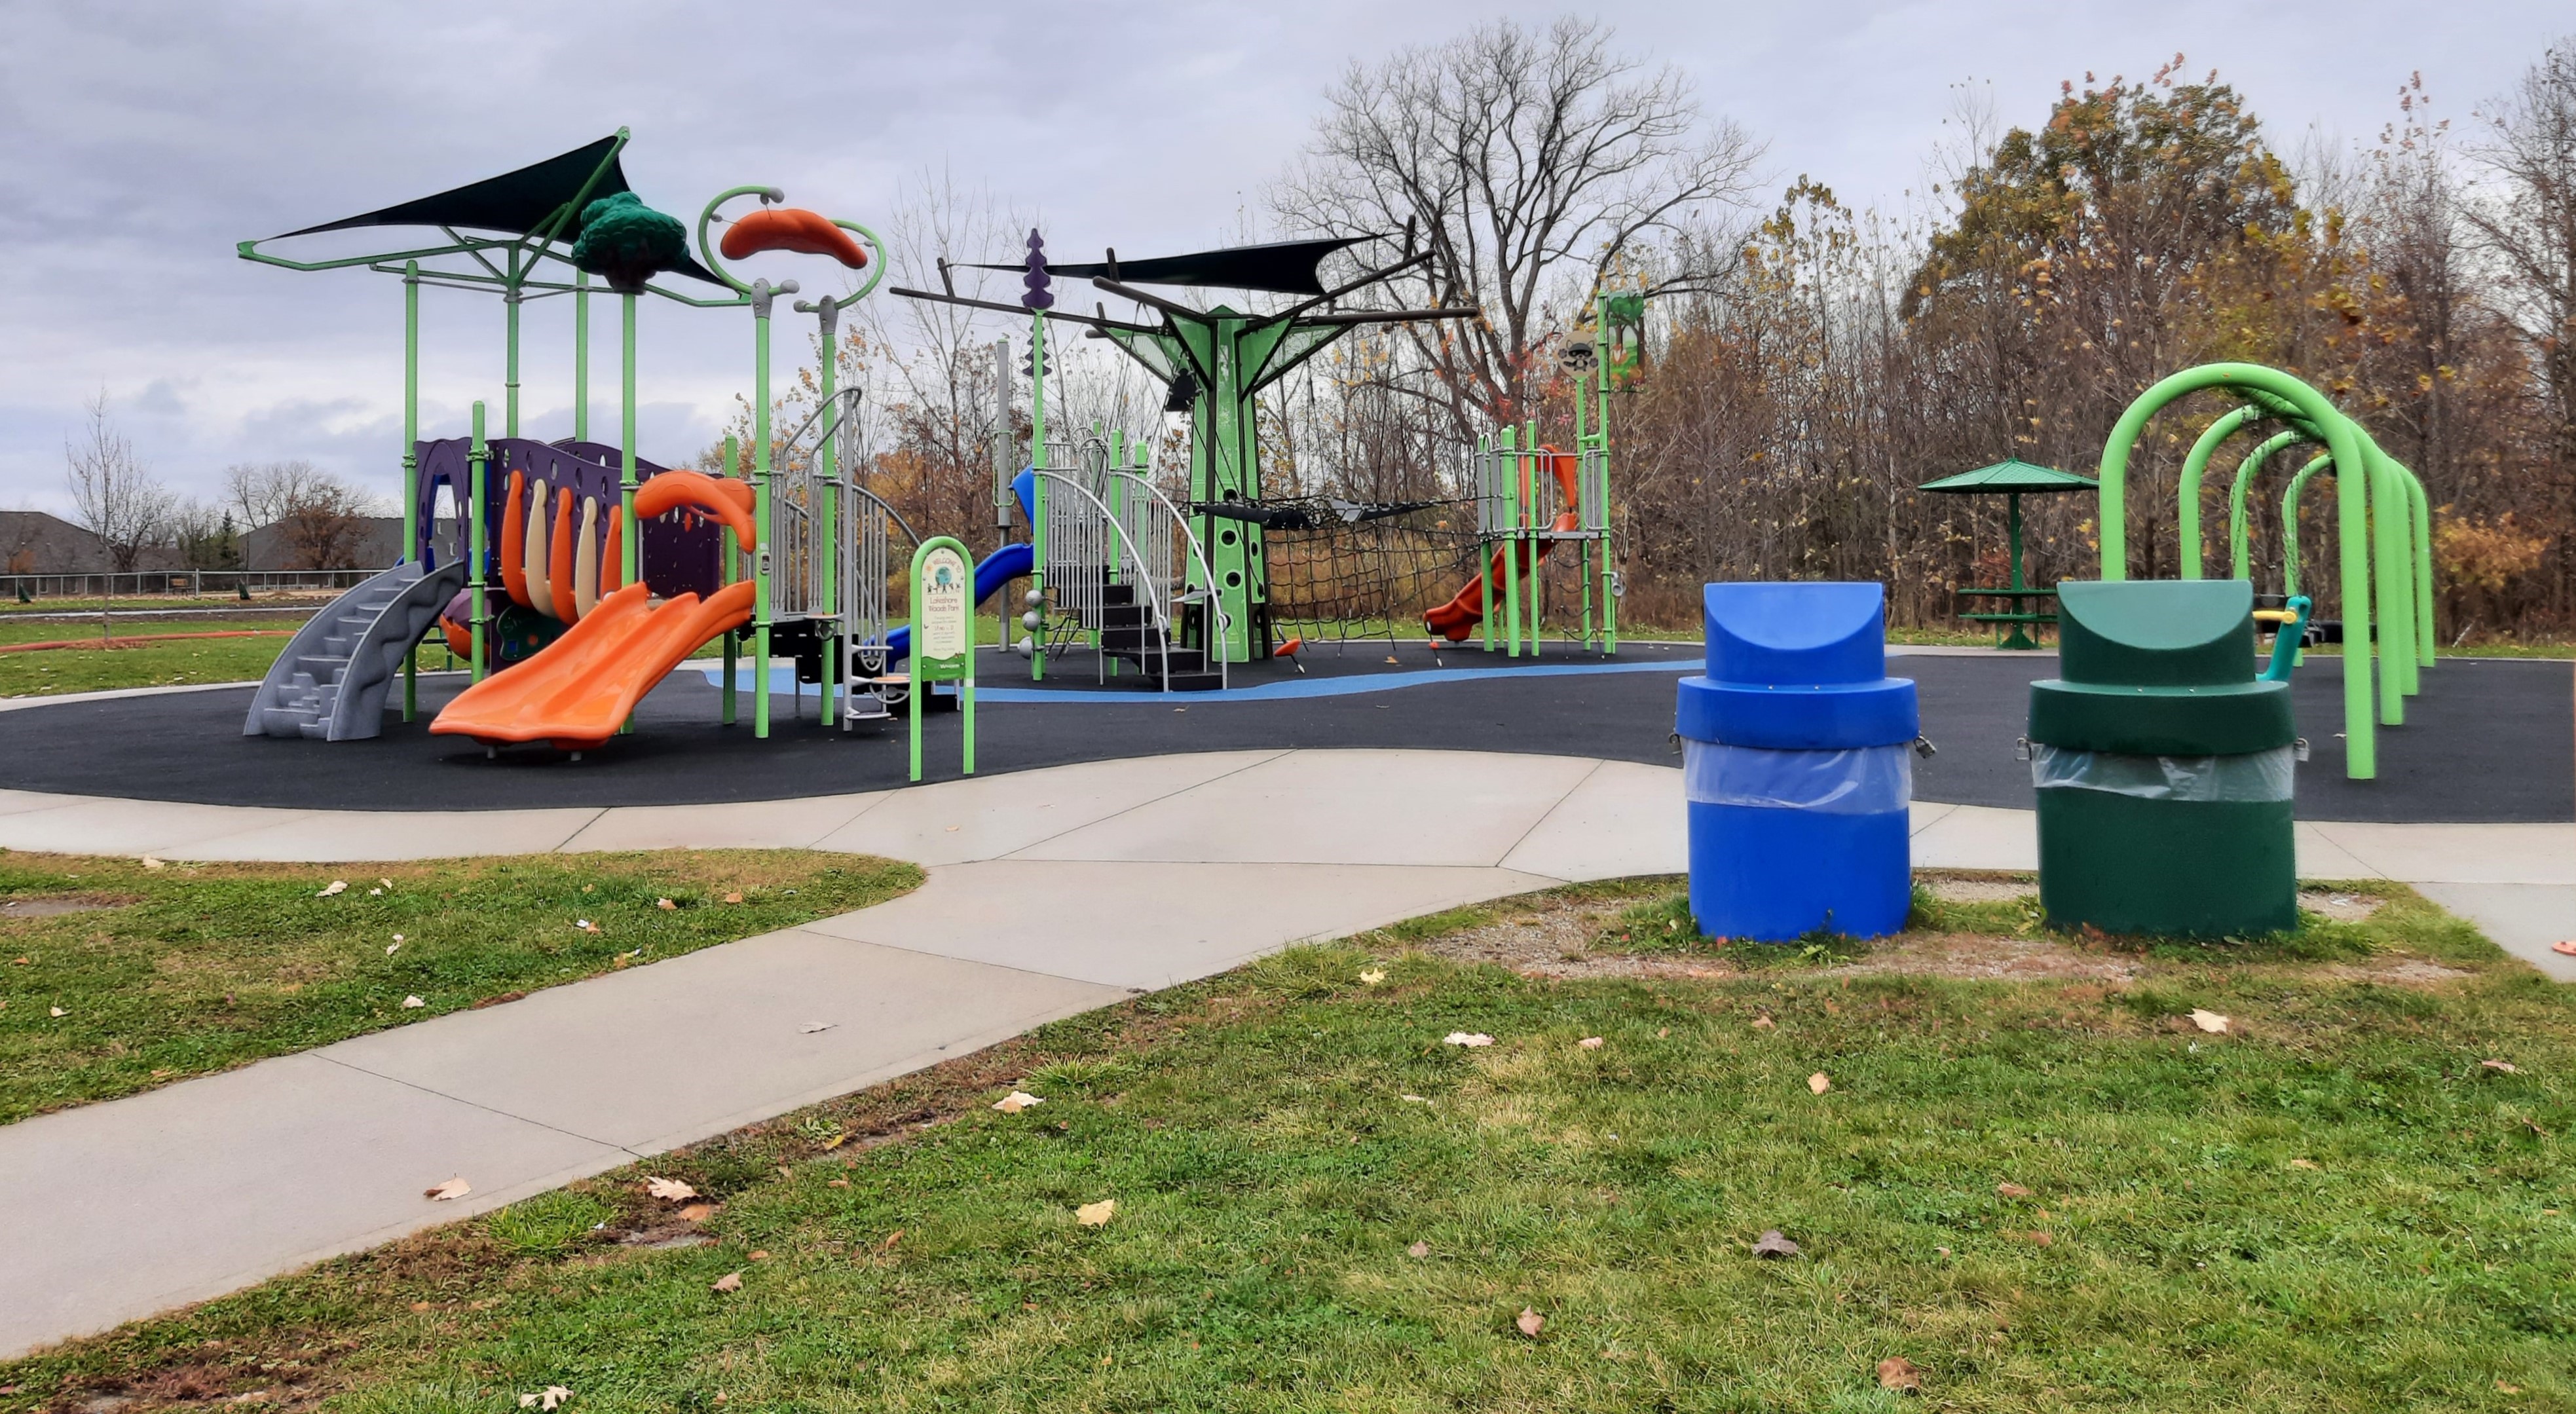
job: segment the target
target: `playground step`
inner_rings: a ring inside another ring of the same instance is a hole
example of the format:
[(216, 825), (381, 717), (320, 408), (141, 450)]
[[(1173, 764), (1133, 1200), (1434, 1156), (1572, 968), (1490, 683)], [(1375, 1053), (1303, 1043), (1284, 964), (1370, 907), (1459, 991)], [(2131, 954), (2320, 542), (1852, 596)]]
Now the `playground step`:
[(464, 581), (463, 565), (452, 564), (431, 570), (414, 561), (385, 570), (344, 594), (304, 626), (274, 662), (246, 717), (244, 734), (338, 740), (378, 735), (387, 687), (399, 675), (405, 654), (435, 625), (438, 613)]

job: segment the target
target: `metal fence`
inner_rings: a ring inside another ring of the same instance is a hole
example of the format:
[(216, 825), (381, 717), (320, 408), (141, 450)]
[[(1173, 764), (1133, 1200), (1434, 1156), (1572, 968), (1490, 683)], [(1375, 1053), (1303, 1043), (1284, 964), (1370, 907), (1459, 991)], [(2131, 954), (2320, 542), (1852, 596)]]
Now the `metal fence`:
[(0, 595), (14, 600), (137, 597), (188, 597), (297, 590), (346, 590), (381, 572), (381, 568), (303, 571), (192, 570), (0, 575)]

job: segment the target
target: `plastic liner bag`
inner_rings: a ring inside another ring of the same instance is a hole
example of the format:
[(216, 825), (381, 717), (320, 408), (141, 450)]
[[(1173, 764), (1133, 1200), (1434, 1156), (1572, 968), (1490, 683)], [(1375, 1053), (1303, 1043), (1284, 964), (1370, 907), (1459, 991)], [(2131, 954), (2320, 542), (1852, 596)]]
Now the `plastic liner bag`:
[(1685, 798), (1691, 803), (1807, 810), (1833, 814), (1870, 814), (1906, 810), (1910, 804), (1912, 747), (1906, 743), (1843, 749), (1781, 750), (1684, 739)]
[(2077, 750), (2031, 744), (2032, 783), (2039, 789), (2064, 788), (2088, 789), (2146, 799), (2199, 802), (2273, 802), (2293, 799), (2296, 748), (2288, 745), (2250, 753), (2207, 756), (2162, 756)]

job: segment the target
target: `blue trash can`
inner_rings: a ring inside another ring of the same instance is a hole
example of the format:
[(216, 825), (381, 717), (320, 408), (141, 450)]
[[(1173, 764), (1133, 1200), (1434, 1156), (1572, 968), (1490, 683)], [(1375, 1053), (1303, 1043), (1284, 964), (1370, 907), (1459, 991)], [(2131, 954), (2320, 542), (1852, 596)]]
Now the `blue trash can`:
[(1781, 941), (1820, 930), (1868, 938), (1902, 930), (1912, 902), (1908, 820), (1913, 747), (1920, 733), (1915, 682), (1884, 675), (1884, 589), (1877, 583), (1727, 583), (1705, 586), (1706, 674), (1679, 683), (1676, 729), (1683, 742), (1689, 842), (1689, 900), (1699, 928), (1706, 936)]

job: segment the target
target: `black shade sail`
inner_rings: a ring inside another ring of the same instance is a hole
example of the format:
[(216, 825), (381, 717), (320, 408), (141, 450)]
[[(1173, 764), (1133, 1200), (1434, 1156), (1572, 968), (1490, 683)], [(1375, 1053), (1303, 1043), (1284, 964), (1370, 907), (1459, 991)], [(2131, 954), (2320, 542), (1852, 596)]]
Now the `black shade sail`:
[[(1360, 236), (1279, 242), (1226, 248), (1176, 256), (1116, 261), (1114, 274), (1110, 263), (1048, 263), (1051, 275), (1082, 279), (1107, 276), (1131, 284), (1209, 287), (1309, 296), (1326, 293), (1319, 271), (1321, 261), (1335, 252), (1376, 237)], [(963, 268), (1016, 271), (1025, 267), (1015, 264), (970, 265)]]
[[(291, 231), (275, 239), (366, 227), (421, 226), (460, 228), (528, 237), (547, 225), (565, 205), (579, 198), (584, 205), (631, 189), (618, 156), (620, 138), (612, 135), (548, 159), (503, 174), (371, 212)], [(723, 283), (686, 253), (673, 270), (710, 284)], [(580, 232), (579, 211), (553, 237), (567, 244)]]

